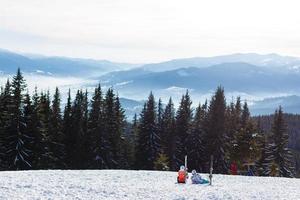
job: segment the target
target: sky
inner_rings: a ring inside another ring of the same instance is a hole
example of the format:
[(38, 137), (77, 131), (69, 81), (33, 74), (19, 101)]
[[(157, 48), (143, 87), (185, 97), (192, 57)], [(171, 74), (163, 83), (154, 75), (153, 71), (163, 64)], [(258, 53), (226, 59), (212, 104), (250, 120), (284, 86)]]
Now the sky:
[(62, 56), (101, 59), (121, 62), (142, 63), (155, 62), (184, 57), (211, 56), (226, 54), (251, 52), (262, 53), (278, 53), (283, 55), (300, 56), (300, 17), (299, 10), (300, 0), (214, 0), (98, 0), (0, 0), (0, 48), (18, 52), (40, 54), (51, 56)]

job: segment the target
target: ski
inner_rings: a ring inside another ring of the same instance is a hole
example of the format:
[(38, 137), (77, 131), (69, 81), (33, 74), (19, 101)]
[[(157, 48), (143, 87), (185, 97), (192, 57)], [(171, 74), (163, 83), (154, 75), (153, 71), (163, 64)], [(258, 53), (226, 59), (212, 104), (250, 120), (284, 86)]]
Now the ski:
[(212, 176), (213, 170), (213, 155), (211, 155), (210, 168), (210, 173), (209, 178), (210, 180), (209, 185), (212, 185), (212, 180), (213, 174)]

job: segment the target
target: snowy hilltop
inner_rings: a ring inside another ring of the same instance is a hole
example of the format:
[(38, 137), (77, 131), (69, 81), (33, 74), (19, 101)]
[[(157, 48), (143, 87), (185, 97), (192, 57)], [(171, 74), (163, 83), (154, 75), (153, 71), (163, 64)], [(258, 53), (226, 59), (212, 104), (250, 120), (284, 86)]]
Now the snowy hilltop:
[[(47, 171), (30, 171), (0, 172), (1, 187), (0, 188), (0, 199), (65, 199), (131, 199), (199, 199), (203, 200), (207, 199), (211, 200), (220, 199), (224, 200), (229, 199), (241, 199), (245, 200), (250, 199), (300, 199), (300, 190), (299, 192), (300, 179), (265, 177), (232, 176), (226, 175), (213, 175), (213, 186), (205, 185), (192, 185), (189, 179), (187, 184), (177, 184), (176, 181), (177, 172), (143, 171), (109, 170), (86, 170), (82, 171), (60, 170), (49, 170)], [(201, 175), (206, 178), (206, 174)]]

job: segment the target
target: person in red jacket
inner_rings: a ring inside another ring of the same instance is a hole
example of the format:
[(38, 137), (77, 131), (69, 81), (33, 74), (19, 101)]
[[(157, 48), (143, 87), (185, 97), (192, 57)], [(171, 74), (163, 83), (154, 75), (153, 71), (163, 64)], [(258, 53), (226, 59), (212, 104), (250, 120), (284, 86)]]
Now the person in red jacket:
[(231, 174), (232, 175), (237, 175), (237, 165), (235, 161), (234, 160), (231, 164), (230, 168)]
[(188, 176), (188, 174), (184, 166), (181, 166), (179, 171), (178, 172), (177, 182), (180, 183), (186, 183), (186, 180)]

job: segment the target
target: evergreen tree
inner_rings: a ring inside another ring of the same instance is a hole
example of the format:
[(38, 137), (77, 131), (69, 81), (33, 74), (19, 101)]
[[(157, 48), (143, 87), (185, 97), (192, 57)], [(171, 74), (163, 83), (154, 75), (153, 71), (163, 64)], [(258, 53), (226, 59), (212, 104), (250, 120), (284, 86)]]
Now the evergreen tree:
[(103, 119), (104, 121), (103, 114), (103, 101), (101, 88), (100, 83), (95, 89), (91, 102), (91, 110), (89, 115), (88, 126), (88, 137), (91, 142), (90, 150), (89, 155), (89, 161), (90, 159), (89, 167), (95, 169), (99, 169), (104, 168), (103, 147), (102, 143), (103, 141), (103, 134), (104, 124)]
[(157, 133), (157, 127), (156, 120), (157, 117), (155, 101), (152, 91), (148, 97), (148, 101), (145, 103), (144, 108), (141, 114), (139, 126), (138, 131), (138, 144), (136, 153), (137, 168), (142, 169), (150, 170), (154, 168), (154, 163), (159, 153), (160, 143), (160, 139), (158, 134)]
[(9, 115), (10, 115), (8, 122), (6, 131), (8, 135), (6, 142), (8, 146), (7, 151), (8, 160), (9, 168), (18, 170), (21, 169), (27, 169), (31, 167), (31, 165), (28, 161), (29, 153), (27, 146), (30, 141), (28, 136), (26, 135), (24, 130), (26, 125), (25, 126), (23, 111), (24, 94), (23, 93), (26, 87), (26, 84), (20, 69), (18, 69), (17, 74), (13, 77), (12, 86), (12, 100), (10, 105), (6, 105), (11, 108)]
[(294, 175), (293, 170), (292, 159), (292, 155), (288, 147), (288, 139), (287, 128), (285, 122), (283, 118), (283, 112), (281, 106), (280, 106), (278, 110), (275, 111), (274, 120), (272, 129), (273, 153), (274, 162), (278, 168), (278, 172), (279, 176), (286, 177), (293, 177)]
[[(269, 152), (267, 140), (266, 136), (262, 136), (262, 140), (260, 144), (260, 149), (261, 151), (260, 156), (256, 163), (255, 162), (255, 167), (257, 171), (258, 175), (262, 176), (266, 176), (269, 175), (268, 170), (269, 167), (270, 169), (270, 164), (268, 158), (270, 158), (270, 155), (268, 155)], [(273, 160), (273, 159), (274, 158), (270, 159)]]
[(206, 136), (206, 146), (207, 162), (209, 162), (209, 156), (213, 154), (214, 160), (214, 171), (217, 173), (227, 173), (227, 161), (225, 157), (225, 149), (226, 145), (225, 134), (225, 119), (226, 103), (224, 94), (224, 90), (222, 87), (218, 87), (218, 88), (211, 100), (208, 113), (208, 126)]
[[(162, 129), (162, 120), (164, 109), (163, 110), (162, 100), (159, 98), (157, 109), (157, 133), (161, 139)], [(162, 148), (161, 145), (160, 148)], [(162, 151), (162, 150), (163, 149), (159, 150)]]
[(175, 131), (176, 137), (175, 141), (176, 146), (175, 151), (175, 156), (176, 168), (177, 168), (184, 163), (184, 158), (186, 154), (187, 156), (188, 150), (188, 143), (187, 139), (189, 135), (191, 130), (192, 118), (192, 112), (191, 105), (192, 103), (188, 92), (188, 90), (184, 96), (182, 97), (179, 108), (176, 115)]
[(130, 130), (130, 134), (128, 135), (129, 143), (131, 143), (131, 150), (129, 158), (130, 161), (131, 159), (131, 169), (137, 169), (136, 162), (136, 154), (138, 142), (138, 125), (139, 127), (137, 115), (135, 112)]
[(170, 97), (168, 104), (167, 104), (162, 116), (161, 129), (161, 134), (160, 132), (161, 138), (161, 143), (162, 151), (165, 155), (169, 161), (169, 168), (173, 170), (175, 170), (176, 167), (174, 149), (175, 151), (175, 131), (174, 133), (175, 125), (175, 112), (174, 105), (171, 98)]
[(9, 80), (7, 80), (6, 84), (4, 89), (1, 89), (0, 104), (0, 154), (0, 159), (1, 163), (0, 164), (0, 168), (1, 170), (5, 170), (9, 168), (8, 158), (7, 154), (8, 148), (8, 139), (9, 135), (8, 132), (10, 124), (11, 112), (12, 112), (11, 108), (13, 108), (9, 105), (12, 105), (12, 90), (11, 85)]
[(199, 105), (196, 109), (196, 111), (194, 119), (193, 119), (191, 132), (188, 137), (188, 156), (189, 160), (188, 165), (191, 169), (196, 169), (197, 171), (201, 171), (204, 163), (204, 148), (203, 139), (205, 132), (204, 134), (204, 129), (205, 111), (200, 104)]
[(167, 171), (169, 170), (169, 166), (168, 157), (167, 158), (166, 154), (162, 153), (160, 153), (157, 158), (157, 159), (154, 163), (154, 169), (157, 170), (163, 171)]
[(49, 132), (51, 144), (50, 148), (51, 152), (53, 152), (55, 168), (64, 168), (65, 164), (64, 163), (64, 143), (63, 145), (64, 140), (64, 136), (62, 130), (62, 119), (60, 105), (61, 100), (59, 90), (56, 86), (55, 92), (52, 103), (50, 115), (50, 122), (51, 126), (49, 128)]
[(70, 146), (72, 146), (72, 148), (70, 154), (71, 167), (75, 169), (83, 169), (86, 163), (87, 153), (86, 149), (85, 148), (86, 141), (85, 122), (86, 124), (85, 117), (85, 113), (86, 105), (85, 94), (81, 91), (83, 90), (78, 90), (74, 101), (72, 106), (71, 117), (71, 137), (73, 137), (74, 144)]
[(124, 169), (129, 169), (130, 166), (132, 161), (132, 145), (131, 140), (132, 139), (128, 138), (128, 133), (125, 132), (126, 121), (125, 118), (125, 112), (123, 108), (121, 106), (120, 100), (118, 96), (116, 96), (115, 102), (116, 122), (116, 135), (119, 139), (119, 145), (118, 149), (116, 149), (119, 158), (118, 159), (118, 167)]
[(39, 169), (50, 169), (54, 167), (55, 163), (55, 159), (53, 153), (51, 149), (52, 144), (50, 136), (50, 114), (51, 110), (50, 107), (50, 103), (49, 90), (46, 94), (42, 92), (39, 98), (38, 106), (37, 110), (38, 124), (37, 129), (38, 127), (37, 145), (36, 143), (37, 149), (36, 147), (37, 160), (36, 167)]
[(107, 168), (118, 168), (119, 164), (120, 154), (119, 156), (120, 150), (120, 142), (121, 136), (118, 127), (117, 115), (116, 110), (115, 95), (112, 88), (110, 88), (106, 93), (104, 103), (104, 112), (103, 110), (105, 124), (104, 125), (103, 142), (102, 144), (104, 149), (102, 150), (104, 151), (103, 156), (105, 156), (105, 162), (107, 166)]
[(233, 162), (238, 162), (239, 158), (238, 141), (238, 135), (241, 128), (241, 110), (242, 112), (241, 105), (241, 100), (239, 96), (236, 101), (236, 103), (231, 102), (230, 106), (227, 107), (226, 114), (226, 144), (228, 145), (226, 148), (226, 157)]
[(26, 128), (26, 132), (33, 138), (33, 142), (31, 144), (30, 150), (32, 151), (31, 156), (32, 164), (32, 168), (34, 169), (38, 169), (38, 167), (40, 156), (42, 146), (41, 145), (41, 138), (39, 132), (39, 120), (38, 113), (40, 98), (37, 91), (37, 90), (36, 86), (33, 94), (31, 106), (30, 106), (29, 102), (25, 108), (25, 118), (27, 126)]
[(65, 154), (65, 158), (64, 160), (66, 164), (66, 168), (70, 169), (71, 167), (72, 169), (72, 159), (73, 151), (75, 147), (75, 138), (72, 132), (72, 109), (71, 96), (71, 92), (69, 88), (68, 94), (67, 103), (64, 109), (63, 122), (63, 132), (65, 137), (64, 138)]
[(250, 120), (250, 115), (248, 107), (246, 101), (243, 106), (243, 108), (241, 118), (241, 126), (238, 132), (237, 138), (237, 142), (238, 160), (239, 160), (241, 164), (246, 162), (250, 162), (251, 160), (251, 152), (253, 149), (253, 145), (252, 147), (254, 140), (253, 141), (254, 128), (253, 124)]

